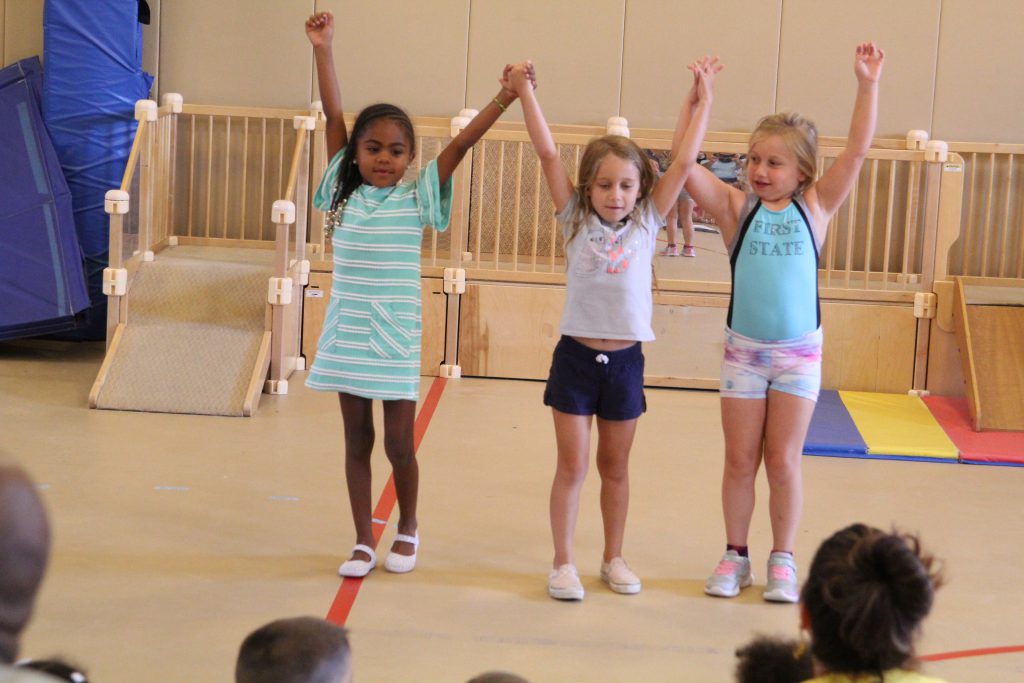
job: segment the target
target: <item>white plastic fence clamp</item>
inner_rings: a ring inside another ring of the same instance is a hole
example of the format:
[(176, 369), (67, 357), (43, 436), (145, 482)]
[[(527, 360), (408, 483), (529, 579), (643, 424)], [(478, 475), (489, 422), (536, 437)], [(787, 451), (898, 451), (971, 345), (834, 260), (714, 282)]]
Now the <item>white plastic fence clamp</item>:
[(126, 294), (127, 278), (127, 269), (123, 268), (114, 268), (106, 267), (103, 272), (102, 290), (105, 295), (110, 296), (122, 296)]
[(455, 137), (460, 131), (466, 127), (469, 123), (479, 112), (476, 109), (461, 109), (459, 114), (451, 119), (451, 129), (450, 131), (451, 137)]
[(178, 236), (171, 235), (167, 239), (168, 246), (177, 246), (179, 242), (178, 240)]
[(473, 260), (473, 252), (469, 251), (464, 251), (462, 254), (462, 260), (465, 262), (472, 262)]
[(273, 395), (288, 395), (288, 379), (281, 379), (279, 380), (266, 380), (264, 387), (265, 393)]
[(929, 162), (938, 162), (943, 163), (948, 160), (948, 143), (938, 140), (933, 140), (928, 142), (925, 148), (925, 160)]
[(182, 112), (183, 104), (183, 96), (178, 93), (166, 93), (163, 97), (163, 103), (172, 113), (179, 114)]
[(906, 150), (924, 150), (930, 137), (927, 131), (916, 129), (908, 131), (906, 138)]
[(464, 294), (466, 285), (465, 269), (459, 268), (445, 268), (443, 276), (443, 290), (445, 294)]
[(295, 222), (295, 217), (296, 211), (295, 204), (289, 200), (276, 200), (273, 204), (271, 218), (272, 222), (276, 224), (291, 224)]
[(925, 397), (930, 395), (930, 391), (922, 389), (912, 389), (908, 391), (908, 395), (910, 396)]
[(117, 189), (109, 190), (105, 193), (104, 205), (104, 209), (107, 214), (118, 215), (128, 214), (129, 210), (130, 197), (128, 192)]
[(456, 379), (461, 378), (461, 365), (453, 365), (443, 364), (439, 366), (439, 376), (448, 379)]
[(322, 101), (318, 100), (310, 103), (310, 112), (313, 117), (318, 120), (324, 120), (325, 118)]
[(297, 263), (297, 270), (299, 277), (299, 283), (301, 286), (305, 286), (309, 284), (310, 262), (308, 259), (303, 259)]
[(292, 300), (292, 294), (293, 282), (292, 278), (286, 277), (281, 278), (277, 277), (270, 277), (268, 285), (268, 303), (271, 305), (279, 305), (283, 306), (291, 304)]
[(152, 100), (138, 100), (135, 105), (135, 119), (138, 121), (146, 120), (147, 121), (157, 121), (157, 103)]
[(295, 116), (293, 119), (293, 126), (295, 130), (315, 130), (316, 124), (316, 118), (312, 116)]
[(914, 314), (915, 318), (931, 319), (936, 317), (937, 303), (937, 295), (933, 292), (916, 292), (914, 299)]
[(607, 135), (617, 135), (625, 137), (629, 137), (630, 133), (627, 119), (619, 116), (614, 116), (607, 119), (606, 130)]

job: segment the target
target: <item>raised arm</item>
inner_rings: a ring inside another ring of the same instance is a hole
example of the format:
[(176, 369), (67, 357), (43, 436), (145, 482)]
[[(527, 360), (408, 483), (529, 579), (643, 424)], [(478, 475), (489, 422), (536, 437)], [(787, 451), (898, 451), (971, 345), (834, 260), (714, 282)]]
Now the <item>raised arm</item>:
[(559, 157), (558, 152), (534, 91), (534, 86), (529, 77), (532, 69), (532, 63), (526, 62), (515, 66), (507, 73), (506, 79), (509, 85), (519, 96), (527, 130), (547, 181), (556, 212), (561, 212), (571, 199), (574, 190), (574, 186)]
[(673, 155), (684, 167), (687, 190), (702, 209), (714, 217), (719, 226), (723, 240), (728, 244), (731, 240), (736, 228), (736, 220), (744, 198), (742, 191), (722, 181), (695, 160), (706, 135), (713, 100), (715, 76), (723, 67), (716, 58), (705, 57), (689, 66), (694, 73), (694, 85), (685, 105), (681, 109), (673, 141)]
[(877, 120), (878, 86), (884, 61), (884, 51), (869, 42), (857, 45), (854, 68), (858, 83), (856, 97), (846, 146), (831, 166), (806, 194), (809, 205), (813, 206), (816, 201), (819, 213), (819, 225), (826, 225), (828, 220), (845, 200), (857, 179), (865, 157), (869, 151)]
[[(671, 157), (673, 161), (655, 186), (652, 198), (660, 214), (664, 216), (675, 204), (687, 178), (696, 166), (696, 158), (705, 133), (712, 101), (714, 78), (723, 67), (716, 58), (706, 57), (687, 66), (692, 73), (692, 84), (680, 111), (673, 137)], [(689, 124), (704, 120), (703, 127)]]
[[(439, 155), (437, 161), (439, 179), (442, 184), (449, 179), (465, 155), (476, 143), (480, 138), (507, 109), (518, 96), (516, 91), (507, 86), (504, 75), (500, 80), (502, 87), (498, 93), (457, 135), (442, 151)], [(504, 73), (508, 73), (512, 67), (506, 65)]]
[(348, 135), (343, 112), (339, 87), (334, 65), (332, 44), (334, 29), (332, 12), (326, 11), (309, 16), (305, 24), (306, 34), (313, 47), (320, 95), (324, 113), (326, 118), (326, 143), (329, 159), (333, 158), (337, 152), (347, 144)]

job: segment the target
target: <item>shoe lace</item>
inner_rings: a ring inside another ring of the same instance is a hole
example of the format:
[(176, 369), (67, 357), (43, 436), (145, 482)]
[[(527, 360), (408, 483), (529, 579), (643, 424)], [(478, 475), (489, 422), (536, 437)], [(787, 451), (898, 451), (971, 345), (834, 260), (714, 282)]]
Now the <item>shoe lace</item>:
[(722, 576), (736, 574), (739, 564), (733, 561), (722, 560), (715, 569), (715, 575)]

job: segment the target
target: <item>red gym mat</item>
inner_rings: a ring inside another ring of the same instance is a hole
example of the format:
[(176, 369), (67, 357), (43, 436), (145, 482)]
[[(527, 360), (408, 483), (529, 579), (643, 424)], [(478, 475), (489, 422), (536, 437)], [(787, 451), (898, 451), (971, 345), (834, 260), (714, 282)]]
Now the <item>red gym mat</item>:
[(1024, 432), (991, 431), (977, 432), (973, 430), (965, 398), (934, 396), (924, 396), (923, 400), (937, 421), (959, 450), (961, 462), (974, 464), (1024, 466)]

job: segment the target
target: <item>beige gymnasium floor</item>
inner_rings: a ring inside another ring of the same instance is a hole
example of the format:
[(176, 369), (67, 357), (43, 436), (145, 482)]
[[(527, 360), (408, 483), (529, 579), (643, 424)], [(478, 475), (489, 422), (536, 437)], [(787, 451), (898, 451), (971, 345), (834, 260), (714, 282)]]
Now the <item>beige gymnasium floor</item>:
[[(35, 616), (23, 644), (24, 656), (65, 655), (83, 663), (96, 683), (230, 681), (238, 645), (247, 632), (273, 618), (303, 614), (326, 615), (340, 589), (335, 570), (354, 542), (343, 481), (340, 417), (335, 396), (307, 391), (296, 377), (287, 396), (264, 396), (256, 417), (247, 419), (98, 411), (86, 408), (87, 393), (102, 359), (102, 345), (43, 342), (0, 342), (0, 431), (3, 449), (26, 465), (42, 488), (54, 523), (54, 553)], [(763, 603), (756, 586), (734, 601), (706, 598), (701, 585), (723, 549), (718, 490), (722, 444), (716, 393), (649, 389), (649, 412), (641, 421), (632, 463), (632, 499), (626, 555), (645, 583), (637, 596), (612, 595), (597, 579), (601, 538), (595, 470), (588, 479), (577, 535), (577, 557), (588, 595), (579, 605), (554, 602), (543, 591), (550, 553), (546, 498), (553, 469), (553, 432), (538, 382), (465, 379), (446, 382), (420, 447), (422, 560), (414, 573), (399, 577), (377, 570), (362, 585), (348, 619), (358, 681), (461, 682), (488, 668), (514, 670), (535, 683), (570, 681), (730, 681), (734, 648), (757, 632), (797, 635), (797, 608)], [(926, 654), (1024, 644), (1024, 583), (1020, 579), (1024, 469), (807, 457), (804, 467), (807, 494), (796, 559), (804, 567), (821, 538), (852, 520), (920, 532), (929, 548), (946, 560), (947, 578), (919, 647)], [(960, 683), (1024, 681), (1024, 651), (928, 663), (925, 671)], [(764, 564), (768, 535), (763, 480), (752, 535), (755, 570)], [(382, 488), (387, 470), (382, 452), (376, 454), (376, 488)], [(394, 535), (394, 515), (381, 545)], [(424, 396), (434, 380), (423, 378)]]

